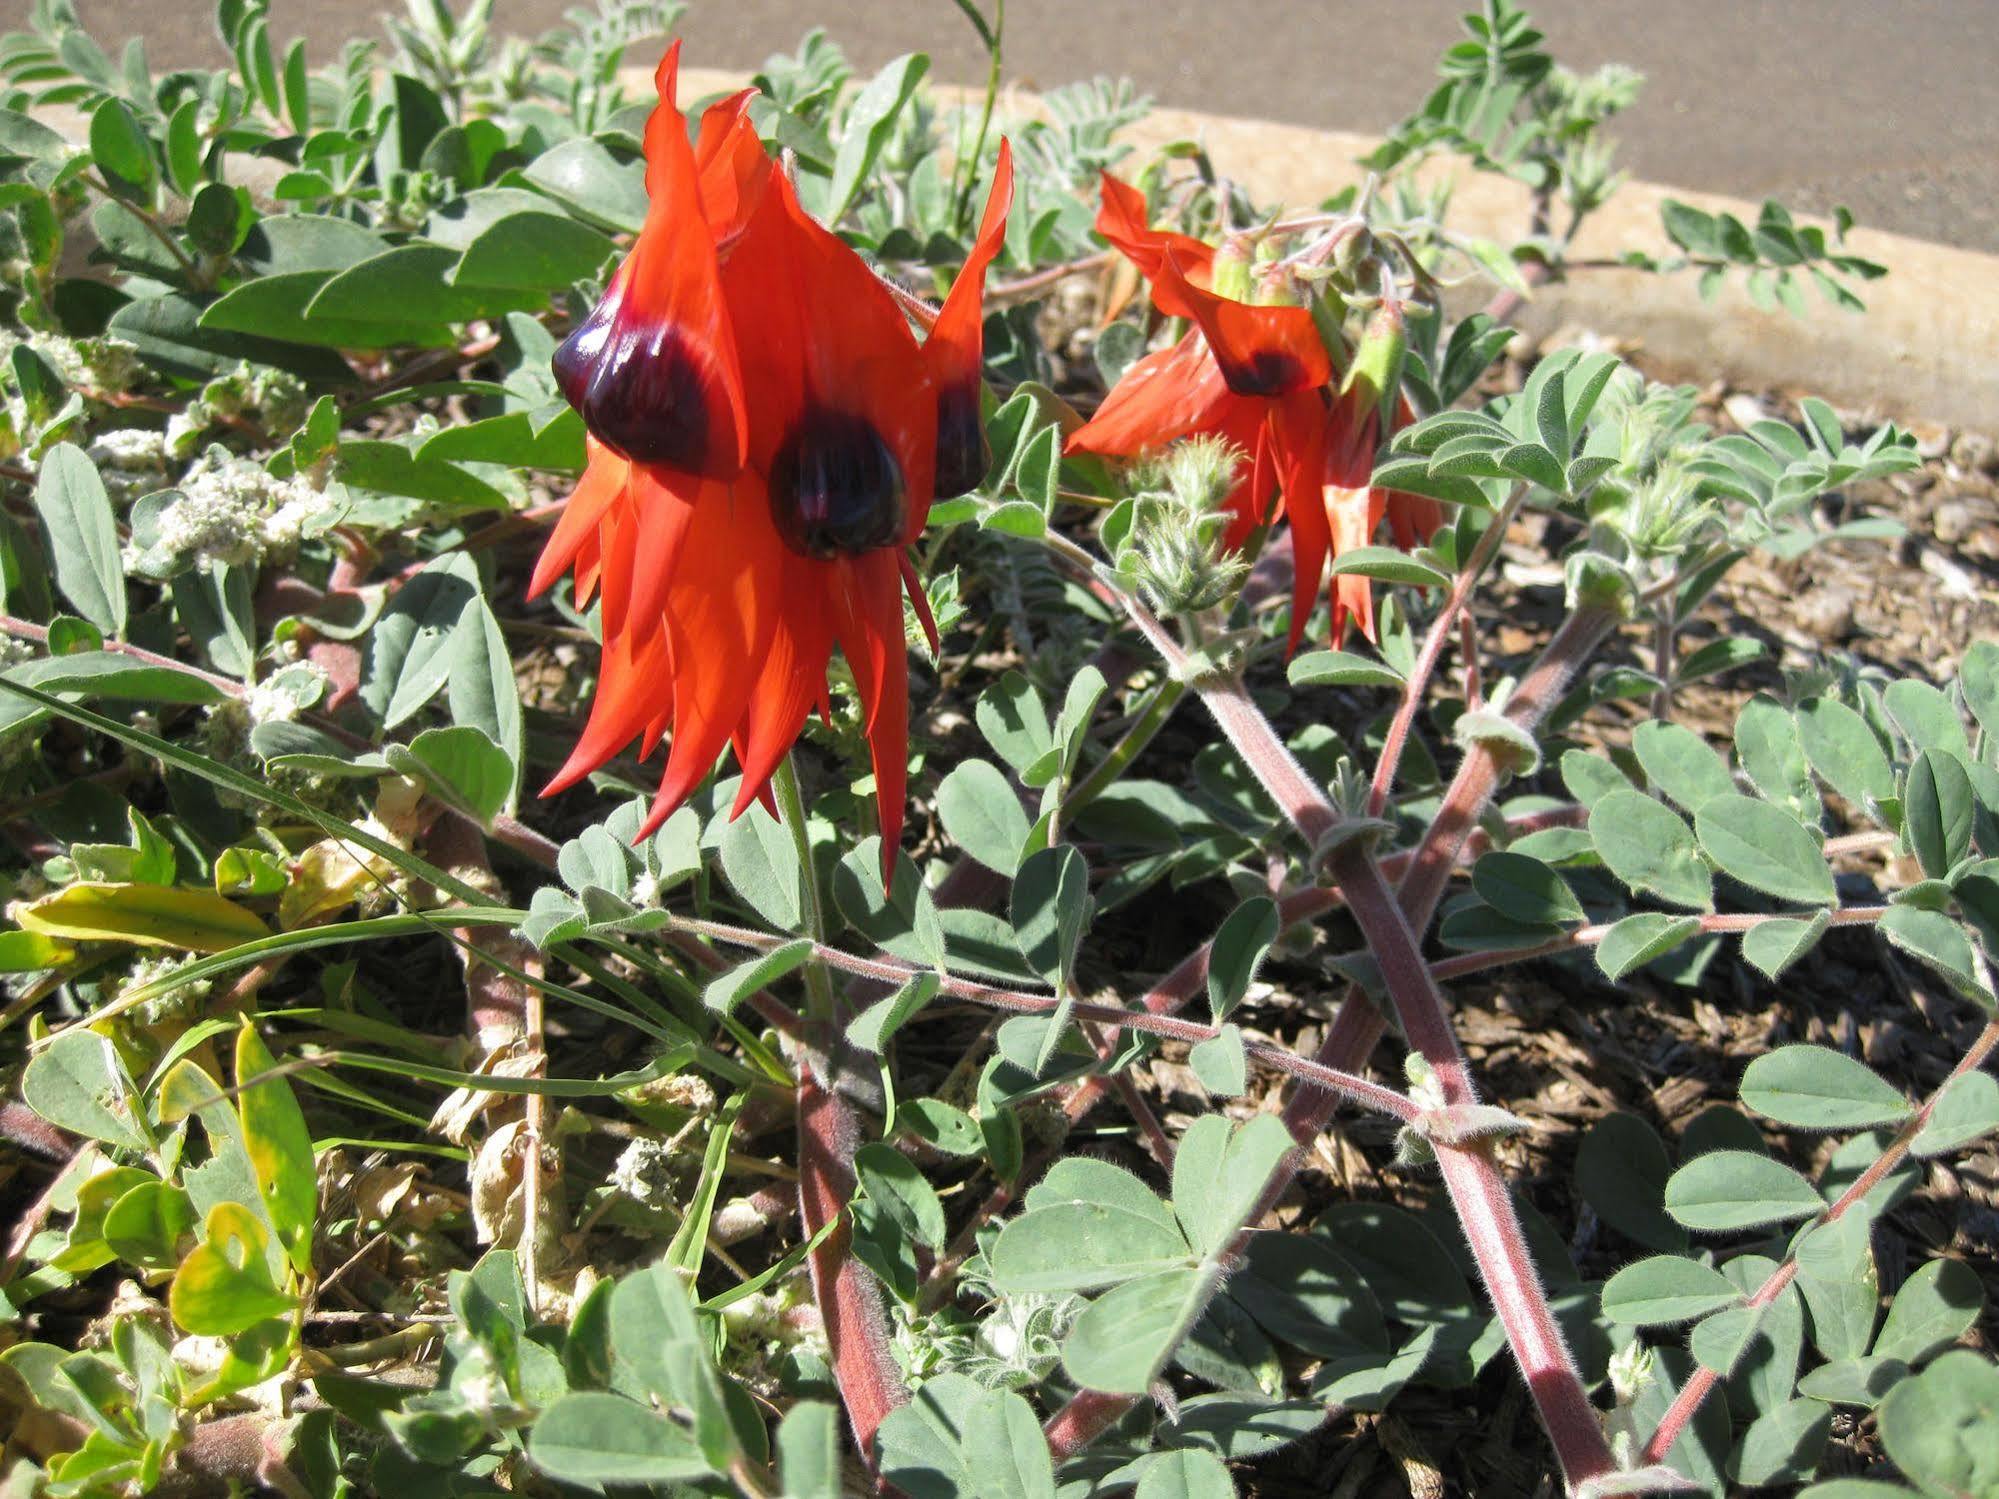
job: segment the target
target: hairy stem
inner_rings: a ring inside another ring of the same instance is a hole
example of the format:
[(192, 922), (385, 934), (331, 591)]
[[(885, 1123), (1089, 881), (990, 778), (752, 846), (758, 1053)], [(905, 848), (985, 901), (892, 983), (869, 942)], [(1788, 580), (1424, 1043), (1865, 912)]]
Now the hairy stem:
[(1117, 742), (1089, 772), (1069, 790), (1064, 799), (1065, 814), (1071, 818), (1116, 782), (1164, 727), (1187, 690), (1187, 683), (1168, 677), (1153, 688), (1142, 709)]
[[(792, 754), (785, 755), (771, 781), (782, 821), (789, 833), (800, 865), (805, 927), (809, 936), (823, 947), (826, 930), (817, 872), (813, 859), (804, 803)], [(837, 1001), (827, 969), (816, 961), (806, 966), (806, 982), (812, 1020), (830, 1025), (837, 1014)]]
[(859, 1451), (872, 1469), (874, 1434), (888, 1412), (907, 1401), (909, 1395), (891, 1351), (888, 1325), (878, 1281), (851, 1256), (851, 1229), (844, 1216), (856, 1184), (850, 1164), (861, 1140), (857, 1123), (847, 1102), (807, 1073), (798, 1089), (799, 1200), (802, 1229), (808, 1240), (839, 1219), (838, 1225), (808, 1256), (815, 1299), (822, 1317), (836, 1380)]
[[(1486, 1144), (1463, 1144), (1432, 1140), (1443, 1178), (1479, 1269), (1570, 1488), (1615, 1469), (1615, 1461), (1580, 1376), (1547, 1303), (1508, 1192)], [(1465, 1107), (1479, 1101), (1445, 1005), (1404, 912), (1368, 851), (1357, 840), (1334, 852), (1330, 865), (1376, 959), (1406, 1037), (1430, 1068), (1447, 1107)]]
[(1429, 683), (1460, 616), (1465, 612), (1477, 583), (1494, 559), (1526, 495), (1526, 486), (1517, 486), (1498, 513), (1494, 515), (1456, 579), (1423, 642), (1386, 735), (1384, 746), (1370, 785), (1369, 815), (1380, 816), (1386, 808), (1401, 759)]
[[(1362, 1078), (1334, 1072), (1271, 1043), (1245, 1038), (1246, 1054), (1277, 1069), (1327, 1087), (1363, 1105), (1406, 1121), (1416, 1110), (1402, 1094)], [(1216, 1038), (1219, 1028), (1167, 1015), (1080, 1000), (1070, 1006), (1071, 1017), (1080, 1021), (1140, 1031), (1192, 1044)], [(1063, 1006), (1056, 995), (1004, 989), (945, 973), (940, 979), (940, 992), (993, 1009), (1022, 1014), (1050, 1014)], [(897, 988), (925, 970), (897, 959), (864, 957), (816, 942), (813, 956), (818, 963)], [(745, 948), (769, 951), (788, 939), (754, 929), (690, 918), (675, 918), (675, 930)]]
[[(1999, 1047), (1999, 1020), (1987, 1024), (1946, 1079), (1902, 1126), (1881, 1154), (1829, 1207), (1820, 1220), (1821, 1225), (1836, 1222), (1869, 1194), (1906, 1157), (1913, 1142), (1927, 1124), (1944, 1089), (1960, 1077), (1981, 1068)], [(1645, 1446), (1642, 1462), (1662, 1463), (1689, 1422), (1713, 1392), (1719, 1376), (1704, 1366), (1697, 1368), (1679, 1392)], [(1756, 1311), (1769, 1305), (1793, 1281), (1798, 1269), (1794, 1253), (1772, 1272), (1745, 1304)]]

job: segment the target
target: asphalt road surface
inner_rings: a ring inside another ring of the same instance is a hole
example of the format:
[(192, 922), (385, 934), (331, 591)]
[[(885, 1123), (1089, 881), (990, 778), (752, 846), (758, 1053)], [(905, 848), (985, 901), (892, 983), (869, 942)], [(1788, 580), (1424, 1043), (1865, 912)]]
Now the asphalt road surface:
[[(1774, 194), (1811, 213), (1845, 202), (1865, 224), (1968, 247), (1999, 252), (1999, 114), (1990, 91), (1999, 71), (1999, 0), (1528, 0), (1559, 59), (1580, 70), (1615, 60), (1638, 68), (1649, 80), (1638, 105), (1618, 122), (1625, 166), (1640, 178), (1754, 198)], [(1433, 57), (1456, 36), (1460, 0), (1010, 0), (1006, 70), (1009, 81), (1044, 87), (1100, 73), (1125, 74), (1164, 104), (1348, 130), (1381, 131), (1422, 98), (1433, 82)], [(748, 69), (822, 23), (864, 69), (906, 50), (929, 50), (938, 79), (971, 83), (983, 79), (983, 54), (950, 0), (694, 0), (681, 26), (690, 65)], [(155, 66), (222, 62), (209, 0), (76, 0), (85, 20), (106, 43), (142, 35)], [(384, 0), (274, 0), (273, 40), (306, 34), (319, 62), (347, 35), (378, 35)], [(496, 0), (499, 26), (531, 35), (555, 23), (574, 0)], [(27, 0), (0, 0), (0, 19), (16, 25)]]

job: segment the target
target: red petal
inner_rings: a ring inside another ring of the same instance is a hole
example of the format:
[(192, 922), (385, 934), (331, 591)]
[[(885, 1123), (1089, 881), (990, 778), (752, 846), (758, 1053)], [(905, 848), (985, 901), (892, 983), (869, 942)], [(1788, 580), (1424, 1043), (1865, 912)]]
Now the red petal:
[(673, 670), (673, 734), (665, 772), (643, 832), (658, 827), (707, 774), (745, 716), (781, 614), (785, 611), (783, 549), (770, 525), (768, 503), (759, 486), (746, 476), (717, 501), (706, 495), (693, 508), (693, 520), (667, 597), (666, 620)]
[(604, 512), (621, 496), (630, 467), (625, 460), (586, 436), (587, 467), (568, 500), (556, 526), (537, 561), (528, 590), (529, 599), (538, 596), (575, 562), (585, 543), (594, 536)]
[(990, 457), (980, 412), (983, 354), (983, 295), (986, 272), (1003, 244), (1013, 193), (1013, 170), (1010, 143), (1002, 138), (994, 176), (979, 231), (971, 252), (953, 285), (924, 346), (937, 394), (937, 478), (933, 491), (940, 497), (968, 493), (982, 480)]
[(898, 561), (905, 590), (920, 624), (933, 656), (941, 654), (940, 637), (923, 582), (917, 573), (914, 564), (906, 553), (898, 552)]
[(1165, 250), (1152, 277), (1154, 301), (1165, 313), (1194, 319), (1209, 342), (1231, 389), (1242, 395), (1272, 397), (1328, 384), (1333, 375), (1333, 365), (1309, 309), (1291, 306), (1257, 306), (1223, 297), (1191, 281), (1189, 265), (1173, 248)]
[(1089, 422), (1068, 437), (1068, 451), (1114, 457), (1134, 457), (1195, 433), (1254, 429), (1267, 404), (1231, 393), (1215, 359), (1198, 333), (1192, 331), (1171, 349), (1145, 355), (1128, 369)]
[(766, 793), (775, 770), (793, 744), (816, 700), (823, 694), (833, 640), (826, 600), (837, 564), (819, 563), (785, 552), (782, 559), (784, 608), (773, 634), (736, 745), (743, 777), (731, 815), (739, 815), (753, 800)]
[(932, 369), (941, 384), (956, 379), (977, 379), (981, 369), (983, 289), (986, 271), (1005, 243), (1006, 223), (1015, 188), (1010, 142), (1002, 138), (992, 182), (977, 237), (965, 263), (947, 297), (925, 344), (932, 357)]
[[(1325, 492), (1327, 512), (1331, 521), (1334, 559), (1348, 550), (1368, 545), (1380, 518), (1379, 490), (1328, 485)], [(1371, 583), (1364, 575), (1344, 574), (1334, 577), (1331, 641), (1336, 648), (1341, 643), (1349, 616), (1357, 620), (1364, 636), (1372, 642), (1375, 638)]]
[(727, 305), (722, 297), (714, 239), (705, 217), (694, 157), (674, 95), (678, 57), (677, 41), (662, 60), (657, 73), (659, 100), (646, 125), (648, 220), (602, 302), (558, 350), (555, 363), (558, 383), (596, 437), (635, 461), (666, 463), (705, 476), (727, 478), (741, 469), (748, 429), (743, 384)]
[(878, 821), (882, 839), (885, 882), (891, 878), (903, 823), (907, 776), (908, 698), (907, 659), (897, 562), (893, 553), (881, 550), (837, 564), (846, 586), (831, 590), (833, 626), (860, 692), (876, 787)]
[(1094, 225), (1097, 233), (1126, 256), (1149, 279), (1153, 279), (1168, 250), (1177, 252), (1186, 266), (1204, 273), (1213, 256), (1212, 247), (1187, 235), (1150, 227), (1144, 192), (1106, 173), (1100, 173), (1101, 206)]
[(719, 246), (739, 233), (777, 170), (748, 116), (748, 106), (757, 90), (745, 89), (711, 106), (704, 112), (695, 149), (695, 159), (704, 213)]
[(1332, 538), (1322, 496), (1326, 464), (1327, 410), (1324, 398), (1316, 391), (1294, 392), (1273, 406), (1271, 421), (1272, 456), (1283, 492), (1283, 509), (1291, 525), (1294, 563), (1292, 616), (1287, 649), (1295, 652), (1318, 597)]

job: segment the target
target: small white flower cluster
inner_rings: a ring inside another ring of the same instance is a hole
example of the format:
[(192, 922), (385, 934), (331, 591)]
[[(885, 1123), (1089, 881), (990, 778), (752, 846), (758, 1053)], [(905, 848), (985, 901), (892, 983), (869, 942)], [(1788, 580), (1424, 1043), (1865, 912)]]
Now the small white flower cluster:
[(259, 419), (271, 433), (284, 433), (299, 426), (307, 412), (309, 391), (302, 380), (288, 372), (246, 364), (207, 382), (194, 400), (170, 418), (165, 432), (169, 454), (183, 460), (194, 455), (206, 430), (218, 423), (245, 417)]
[(67, 386), (98, 392), (122, 393), (137, 381), (142, 369), (136, 345), (112, 336), (78, 339), (35, 330), (21, 340), (45, 360)]
[[(149, 1025), (193, 1017), (212, 989), (211, 981), (196, 980), (177, 984), (138, 1006), (133, 1013), (138, 1024)], [(192, 954), (178, 953), (136, 959), (120, 991), (130, 990), (169, 979), (191, 958)]]
[(630, 1142), (617, 1159), (609, 1180), (610, 1189), (642, 1207), (672, 1207), (675, 1202), (675, 1153), (670, 1142), (641, 1138)]
[[(65, 386), (93, 392), (121, 393), (135, 383), (141, 371), (136, 348), (128, 342), (112, 337), (73, 339), (37, 330), (22, 335), (0, 326), (0, 457), (16, 461), (33, 470), (39, 465), (36, 456), (26, 450), (44, 440), (36, 419), (31, 419), (28, 402), (12, 381), (11, 357), (15, 348), (24, 346), (35, 352)], [(63, 424), (75, 431), (74, 412)]]
[(141, 495), (162, 488), (166, 483), (168, 453), (164, 432), (135, 426), (109, 429), (94, 436), (86, 452), (96, 466), (111, 502), (122, 508)]
[(155, 575), (169, 574), (188, 564), (243, 564), (294, 553), (302, 539), (330, 514), (332, 503), (327, 495), (304, 478), (276, 479), (258, 464), (213, 446), (186, 472), (175, 493), (152, 518), (151, 545), (129, 549), (128, 563), (134, 570)]
[(253, 684), (245, 695), (243, 704), (252, 725), (295, 721), (300, 713), (320, 700), (330, 682), (329, 676), (320, 666), (308, 660), (298, 660), (285, 666), (263, 681)]

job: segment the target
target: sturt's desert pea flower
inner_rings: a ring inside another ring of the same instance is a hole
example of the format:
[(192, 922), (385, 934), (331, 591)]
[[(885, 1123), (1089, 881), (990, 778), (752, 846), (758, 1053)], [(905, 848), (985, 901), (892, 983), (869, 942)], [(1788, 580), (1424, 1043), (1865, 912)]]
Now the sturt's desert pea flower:
[[(1400, 306), (1387, 299), (1377, 308), (1357, 348), (1332, 350), (1281, 262), (1255, 263), (1246, 245), (1226, 242), (1220, 249), (1186, 235), (1150, 227), (1143, 192), (1105, 173), (1096, 229), (1147, 277), (1157, 309), (1194, 325), (1175, 346), (1143, 356), (1128, 369), (1091, 420), (1069, 437), (1069, 451), (1129, 459), (1189, 436), (1220, 435), (1242, 451), (1246, 460), (1228, 502), (1231, 515), (1222, 544), (1237, 549), (1257, 526), (1283, 518), (1291, 527), (1295, 568), (1290, 646), (1295, 650), (1324, 582), (1329, 558), (1368, 544), (1386, 519), (1396, 544), (1406, 548), (1428, 540), (1442, 521), (1441, 506), (1427, 498), (1371, 486), (1375, 452), (1395, 419), (1409, 415), (1398, 393), (1404, 337)], [(1350, 618), (1373, 638), (1372, 590), (1366, 577), (1338, 574), (1334, 579), (1331, 638), (1338, 644)]]
[(643, 754), (671, 738), (648, 830), (668, 817), (732, 744), (742, 772), (734, 813), (760, 798), (814, 706), (828, 712), (827, 665), (837, 644), (857, 685), (871, 753), (885, 861), (893, 858), (904, 814), (908, 705), (903, 591), (933, 635), (924, 592), (906, 557), (934, 499), (974, 488), (986, 466), (979, 410), (983, 276), (1003, 241), (1012, 188), (1011, 155), (1004, 141), (978, 238), (926, 341), (920, 343), (889, 289), (849, 246), (808, 214), (748, 120), (749, 89), (708, 108), (691, 143), (676, 100), (677, 41), (656, 72), (659, 101), (644, 131), (649, 216), (598, 304), (555, 354), (556, 381), (587, 426), (589, 463), (535, 569), (533, 592), (573, 571), (578, 604), (600, 597), (604, 650), (599, 683), (581, 739), (548, 790), (564, 789), (637, 741)]

